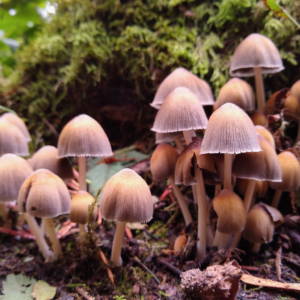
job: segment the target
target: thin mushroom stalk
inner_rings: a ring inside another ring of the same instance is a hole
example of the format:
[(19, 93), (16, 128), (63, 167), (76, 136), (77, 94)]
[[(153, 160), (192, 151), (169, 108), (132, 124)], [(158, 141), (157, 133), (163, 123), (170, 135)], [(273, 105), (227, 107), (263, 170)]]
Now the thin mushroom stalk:
[(112, 249), (111, 257), (111, 261), (118, 266), (122, 266), (123, 262), (121, 255), (122, 241), (123, 241), (126, 224), (126, 222), (118, 222), (116, 228), (113, 244)]
[(233, 154), (225, 153), (224, 154), (224, 187), (222, 188), (232, 190), (231, 178), (232, 170), (232, 164), (234, 156)]
[(274, 195), (273, 198), (271, 206), (275, 208), (277, 208), (280, 201), (281, 195), (282, 195), (282, 191), (280, 190), (276, 190)]
[(86, 183), (86, 157), (84, 156), (79, 156), (78, 158), (79, 176), (79, 189), (85, 191), (87, 190)]
[(55, 231), (54, 224), (52, 218), (45, 218), (45, 225), (47, 229), (48, 235), (49, 233), (49, 238), (52, 244), (52, 248), (56, 258), (58, 258), (62, 253), (61, 245), (60, 244)]
[(261, 67), (254, 67), (255, 80), (256, 92), (257, 98), (257, 102), (258, 110), (262, 113), (264, 113), (265, 99), (264, 87), (263, 78), (261, 70)]
[(181, 142), (179, 137), (177, 135), (174, 139), (177, 147), (180, 153), (184, 150), (184, 148), (182, 142)]
[(7, 206), (5, 204), (1, 203), (0, 204), (0, 210), (2, 217), (3, 221), (6, 222), (8, 220), (9, 210)]

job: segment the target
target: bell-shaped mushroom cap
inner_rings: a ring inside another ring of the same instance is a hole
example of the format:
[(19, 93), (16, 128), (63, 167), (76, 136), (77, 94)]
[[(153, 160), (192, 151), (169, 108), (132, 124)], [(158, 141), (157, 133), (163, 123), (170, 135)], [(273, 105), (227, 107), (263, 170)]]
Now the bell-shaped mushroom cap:
[(175, 149), (171, 146), (167, 144), (159, 144), (154, 151), (151, 157), (150, 164), (150, 168), (152, 175), (153, 179), (156, 181), (160, 181), (170, 177), (170, 176), (174, 176), (175, 166), (177, 159), (179, 155), (176, 149)]
[(275, 141), (273, 136), (269, 130), (264, 127), (265, 126), (256, 125), (255, 128), (258, 134), (264, 137), (273, 147), (275, 150)]
[(168, 132), (172, 132), (185, 131), (194, 129), (205, 129), (207, 125), (207, 118), (203, 108), (199, 100), (195, 94), (191, 92), (188, 88), (183, 87), (179, 87), (174, 90), (168, 96), (165, 100), (157, 113), (152, 130), (152, 131), (165, 133)]
[(209, 172), (216, 173), (215, 164), (213, 156), (208, 154), (203, 155), (199, 155), (201, 148), (202, 139), (199, 137), (194, 137), (192, 142), (182, 151), (177, 160), (175, 170), (175, 184), (179, 184), (183, 183), (185, 185), (191, 185), (197, 183), (194, 177), (194, 164), (193, 160), (195, 156), (198, 168), (208, 170)]
[(155, 143), (157, 144), (166, 143), (174, 141), (176, 137), (181, 137), (183, 136), (182, 132), (174, 132), (162, 133), (156, 132), (155, 135)]
[(284, 69), (284, 68), (280, 54), (274, 43), (268, 38), (262, 35), (257, 33), (251, 34), (240, 43), (233, 54), (229, 72), (231, 76), (243, 77), (254, 76), (254, 67), (261, 67), (262, 74), (271, 74), (279, 72)]
[(271, 182), (269, 183), (270, 187), (276, 190), (289, 191), (293, 191), (298, 189), (300, 185), (300, 170), (299, 163), (295, 155), (288, 151), (284, 151), (279, 154), (278, 155), (278, 160), (281, 168), (282, 174), (282, 182)]
[(30, 215), (37, 217), (50, 218), (69, 213), (70, 211), (71, 199), (67, 187), (62, 180), (62, 179), (50, 171), (45, 169), (39, 169), (32, 174), (23, 184), (20, 190), (18, 198), (18, 206), (20, 212), (26, 212)]
[(251, 120), (243, 110), (234, 104), (230, 103), (226, 103), (216, 110), (211, 116), (209, 120), (202, 144), (201, 154), (212, 153), (229, 153), (229, 154), (249, 152), (256, 152), (261, 151), (258, 141), (257, 133)]
[(265, 126), (267, 123), (267, 119), (265, 115), (261, 112), (257, 110), (256, 110), (249, 114), (249, 115), (254, 125), (258, 125)]
[(3, 118), (0, 122), (0, 156), (1, 156), (7, 153), (11, 153), (22, 156), (28, 156), (29, 154), (28, 149), (28, 145), (25, 137), (18, 127), (10, 123)]
[(248, 214), (246, 224), (243, 233), (244, 238), (251, 242), (258, 243), (267, 243), (271, 241), (273, 237), (275, 225), (277, 223), (282, 223), (283, 218), (279, 211), (275, 208), (274, 208), (262, 203), (259, 203), (252, 208)]
[(300, 80), (299, 80), (295, 82), (291, 88), (292, 95), (293, 93), (297, 98), (299, 102), (300, 105)]
[(113, 155), (110, 143), (105, 132), (97, 121), (87, 115), (83, 114), (74, 118), (66, 124), (61, 133), (58, 142), (58, 158), (69, 156), (92, 156), (94, 157), (109, 156)]
[(156, 93), (155, 97), (153, 101), (150, 105), (158, 110), (162, 104), (167, 97), (175, 88), (180, 87), (185, 87), (191, 90), (197, 96), (200, 101), (202, 105), (213, 105), (214, 101), (213, 94), (210, 87), (206, 82), (184, 68), (181, 67), (174, 70), (172, 73), (168, 75), (160, 85)]
[(30, 164), (35, 172), (36, 170), (41, 169), (45, 169), (49, 170), (64, 180), (66, 180), (74, 178), (72, 167), (67, 157), (61, 158), (57, 158), (58, 156), (58, 150), (56, 147), (52, 146), (44, 146), (35, 153), (30, 160)]
[(237, 78), (232, 78), (221, 88), (219, 94), (215, 103), (213, 107), (214, 111), (224, 104), (229, 102), (235, 104), (245, 111), (255, 110), (255, 99), (253, 90), (251, 86), (245, 81), (241, 79)]
[(257, 152), (249, 152), (236, 155), (233, 164), (232, 168), (232, 172), (236, 177), (240, 178), (272, 181), (281, 182), (281, 169), (279, 163), (278, 158), (273, 146), (262, 136), (258, 134), (259, 144), (262, 150), (263, 151)]
[(246, 219), (246, 213), (244, 207), (243, 202), (239, 196), (231, 190), (224, 189), (212, 200), (210, 208), (210, 217), (213, 221), (213, 219), (217, 218), (216, 230), (221, 233), (229, 234), (233, 234), (242, 231), (245, 225)]
[(24, 159), (14, 154), (4, 154), (0, 159), (0, 203), (8, 202), (12, 201), (17, 200), (20, 189), (23, 183), (33, 172), (33, 171), (29, 163)]
[[(93, 196), (87, 192), (81, 190), (72, 198), (71, 203), (71, 208), (69, 218), (70, 216), (70, 221), (79, 224), (86, 224), (88, 219), (89, 209), (89, 208), (94, 201), (95, 200)], [(97, 218), (97, 207), (96, 205), (91, 215), (91, 219), (90, 221), (94, 222)]]
[(7, 120), (10, 123), (14, 125), (19, 128), (25, 137), (27, 141), (28, 142), (32, 141), (29, 133), (27, 127), (22, 119), (18, 116), (12, 113), (7, 112), (7, 113), (2, 114), (0, 118), (3, 119)]
[(133, 170), (125, 168), (114, 175), (108, 180), (103, 190), (100, 202), (100, 207), (101, 213), (104, 219), (120, 222), (138, 223), (147, 222), (151, 220), (153, 216), (153, 205), (151, 193), (149, 188), (145, 181)]
[[(263, 197), (266, 195), (268, 188), (268, 182), (266, 181), (262, 181), (256, 180), (253, 194), (253, 197)], [(247, 179), (238, 178), (236, 183), (237, 189), (239, 194), (244, 196), (245, 195), (249, 180)]]

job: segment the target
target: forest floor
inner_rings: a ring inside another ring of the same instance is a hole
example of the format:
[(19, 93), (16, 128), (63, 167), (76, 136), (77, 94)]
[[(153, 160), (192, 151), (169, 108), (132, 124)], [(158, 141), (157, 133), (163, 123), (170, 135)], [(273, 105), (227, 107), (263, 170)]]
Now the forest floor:
[[(220, 265), (235, 260), (239, 265), (243, 273), (278, 282), (293, 283), (300, 283), (300, 258), (297, 254), (300, 248), (300, 237), (299, 230), (300, 218), (297, 214), (297, 206), (289, 193), (284, 193), (283, 198), (285, 202), (278, 207), (285, 216), (285, 223), (277, 229), (272, 242), (262, 246), (258, 254), (251, 253), (251, 243), (241, 240), (240, 249), (229, 250), (225, 249), (217, 250), (214, 246), (208, 249), (207, 256), (200, 260), (195, 260), (197, 226), (196, 221), (186, 227), (177, 203), (165, 182), (157, 184), (152, 183), (149, 168), (149, 158), (142, 155), (138, 161), (131, 160), (127, 152), (126, 157), (131, 163), (131, 167), (138, 171), (151, 187), (155, 202), (153, 219), (147, 224), (130, 225), (125, 235), (122, 249), (123, 267), (118, 267), (104, 263), (103, 254), (109, 261), (115, 226), (113, 222), (102, 220), (88, 235), (87, 242), (83, 245), (79, 245), (77, 225), (69, 221), (67, 216), (62, 216), (55, 219), (55, 223), (61, 242), (63, 254), (56, 262), (45, 262), (26, 224), (17, 232), (16, 227), (18, 216), (15, 206), (10, 211), (10, 229), (5, 229), (0, 218), (0, 290), (3, 294), (0, 299), (5, 300), (34, 299), (32, 295), (21, 297), (24, 290), (32, 291), (31, 283), (23, 283), (15, 278), (9, 277), (16, 284), (11, 288), (8, 283), (8, 274), (22, 274), (36, 280), (42, 280), (56, 288), (54, 296), (40, 296), (37, 300), (56, 299), (66, 300), (79, 299), (179, 299), (187, 299), (180, 287), (180, 273), (197, 267), (204, 271), (210, 265)], [(257, 299), (261, 300), (278, 299), (300, 299), (300, 295), (287, 288), (282, 289), (246, 284), (240, 281), (239, 288), (236, 299)], [(177, 236), (186, 233), (188, 241), (184, 249), (176, 255), (172, 249)], [(189, 187), (181, 187), (195, 221), (197, 208), (192, 199), (192, 194)], [(124, 163), (125, 159), (116, 159), (105, 164)], [(212, 195), (214, 189), (207, 186), (208, 197)], [(271, 189), (264, 201), (268, 202), (272, 195)], [(13, 296), (20, 289), (19, 298)], [(99, 165), (99, 161), (94, 161), (94, 167)]]

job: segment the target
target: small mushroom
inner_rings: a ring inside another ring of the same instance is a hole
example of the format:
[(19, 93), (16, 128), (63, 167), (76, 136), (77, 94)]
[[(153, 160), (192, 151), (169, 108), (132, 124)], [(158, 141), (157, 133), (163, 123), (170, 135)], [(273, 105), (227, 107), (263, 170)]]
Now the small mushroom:
[(267, 122), (267, 119), (265, 115), (261, 112), (257, 110), (253, 111), (253, 112), (249, 114), (249, 116), (251, 119), (254, 125), (257, 125), (266, 126)]
[(185, 234), (181, 235), (179, 235), (176, 239), (174, 245), (174, 250), (175, 254), (177, 254), (182, 251), (187, 243), (187, 239)]

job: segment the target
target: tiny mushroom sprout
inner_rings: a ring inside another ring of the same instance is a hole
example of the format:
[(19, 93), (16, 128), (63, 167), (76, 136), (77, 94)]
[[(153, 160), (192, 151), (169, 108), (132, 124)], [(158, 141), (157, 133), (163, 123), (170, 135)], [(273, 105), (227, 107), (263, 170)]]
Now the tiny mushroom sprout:
[(214, 101), (213, 94), (210, 87), (206, 82), (184, 68), (181, 67), (176, 69), (170, 74), (166, 77), (160, 85), (156, 93), (155, 97), (153, 101), (150, 105), (158, 110), (162, 104), (169, 94), (176, 88), (182, 86), (187, 88), (191, 90), (196, 95), (203, 105), (213, 105)]
[(101, 213), (104, 219), (109, 220), (116, 221), (117, 225), (113, 244), (112, 248), (111, 259), (116, 265), (121, 266), (123, 263), (121, 256), (121, 249), (125, 228), (127, 222), (132, 223), (138, 222), (139, 223), (151, 221), (153, 214), (153, 204), (150, 190), (146, 182), (133, 170), (125, 168), (114, 175), (108, 180), (101, 195), (100, 206)]
[(174, 176), (176, 161), (179, 155), (176, 149), (171, 146), (167, 144), (159, 144), (154, 151), (151, 158), (150, 163), (150, 169), (152, 174), (153, 180), (157, 181), (161, 181), (167, 178), (170, 180), (171, 184), (184, 218), (186, 226), (193, 221), (190, 213), (186, 203), (183, 196), (178, 187), (175, 183)]
[(299, 163), (295, 155), (288, 151), (282, 151), (278, 156), (278, 160), (281, 168), (282, 174), (282, 182), (270, 182), (269, 185), (272, 188), (276, 190), (271, 206), (277, 208), (283, 191), (293, 191), (298, 189), (300, 185), (300, 168)]
[(244, 77), (255, 76), (255, 82), (258, 106), (259, 111), (263, 112), (264, 104), (265, 100), (263, 79), (262, 74), (273, 74), (282, 71), (284, 68), (280, 54), (274, 43), (269, 38), (257, 33), (251, 34), (240, 43), (233, 54), (229, 72), (231, 76)]
[(153, 126), (152, 131), (163, 133), (173, 132), (177, 132), (182, 131), (185, 138), (186, 144), (192, 143), (192, 135), (194, 130), (199, 129), (205, 129), (208, 121), (205, 113), (200, 101), (195, 94), (185, 87), (178, 87), (171, 92), (167, 97), (161, 106), (155, 118)]
[(249, 213), (247, 217), (246, 224), (243, 233), (243, 237), (247, 240), (254, 243), (253, 251), (258, 252), (261, 243), (268, 243), (272, 240), (274, 232), (275, 227), (283, 223), (283, 217), (279, 211), (275, 208), (267, 205), (263, 203), (259, 203), (252, 208)]
[(235, 104), (245, 111), (251, 111), (255, 109), (255, 99), (253, 90), (251, 86), (245, 81), (241, 79), (237, 78), (232, 78), (221, 88), (213, 108), (215, 110), (224, 104), (229, 102)]
[(13, 113), (8, 112), (1, 115), (0, 119), (3, 119), (16, 126), (17, 127), (18, 127), (25, 137), (28, 143), (29, 142), (31, 141), (31, 138), (25, 123), (24, 122), (20, 117)]
[(20, 190), (18, 198), (18, 203), (19, 211), (23, 213), (27, 212), (30, 216), (36, 217), (45, 218), (45, 222), (54, 253), (57, 258), (61, 253), (61, 247), (55, 232), (54, 226), (52, 218), (65, 214), (69, 214), (71, 201), (68, 190), (62, 179), (50, 171), (45, 169), (39, 169), (26, 179)]
[(257, 133), (251, 120), (244, 111), (234, 104), (230, 103), (226, 103), (216, 110), (210, 117), (203, 140), (200, 154), (219, 153), (224, 153), (224, 189), (232, 189), (231, 182), (232, 162), (234, 154), (237, 154), (247, 152), (256, 152), (261, 151), (258, 140)]

